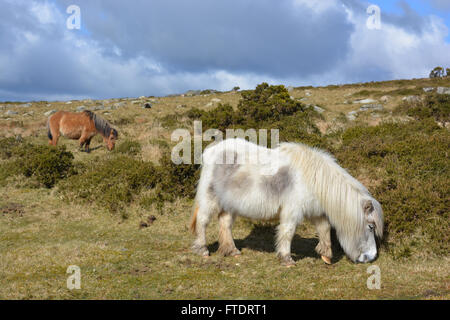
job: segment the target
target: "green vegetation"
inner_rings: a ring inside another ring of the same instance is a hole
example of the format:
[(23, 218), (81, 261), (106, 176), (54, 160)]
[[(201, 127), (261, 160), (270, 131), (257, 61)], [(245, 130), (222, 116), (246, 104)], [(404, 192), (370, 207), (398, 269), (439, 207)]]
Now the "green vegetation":
[(48, 188), (52, 188), (57, 182), (75, 173), (73, 165), (73, 154), (66, 150), (65, 146), (55, 148), (50, 146), (34, 145), (30, 143), (22, 142), (18, 141), (13, 138), (0, 139), (0, 144), (5, 146), (0, 153), (0, 156), (4, 159), (11, 159), (3, 166), (7, 166), (1, 170), (3, 178), (8, 178), (8, 171), (10, 175), (19, 173), (27, 177), (35, 178), (39, 184)]

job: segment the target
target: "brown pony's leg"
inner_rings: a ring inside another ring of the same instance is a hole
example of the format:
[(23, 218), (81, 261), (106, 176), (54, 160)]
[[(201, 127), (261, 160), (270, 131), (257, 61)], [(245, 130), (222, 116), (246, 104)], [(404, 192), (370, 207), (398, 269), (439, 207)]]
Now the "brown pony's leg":
[(319, 217), (312, 220), (312, 221), (316, 227), (318, 234), (319, 238), (319, 242), (315, 249), (317, 253), (323, 257), (328, 258), (326, 262), (332, 258), (331, 239), (330, 235), (331, 227), (330, 223), (326, 217)]
[(86, 140), (85, 143), (85, 151), (88, 153), (90, 153), (90, 146), (91, 138), (90, 138)]
[(225, 256), (232, 256), (241, 255), (240, 251), (236, 247), (232, 235), (232, 225), (234, 221), (234, 215), (222, 211), (219, 215), (219, 223), (220, 227), (219, 232), (219, 247), (218, 252)]
[(89, 148), (89, 145), (91, 137), (84, 131), (83, 131), (79, 140), (80, 148), (81, 149), (83, 149), (83, 145), (85, 147), (85, 151), (88, 152)]
[(51, 145), (56, 146), (60, 135), (59, 124), (60, 118), (59, 114), (55, 114), (55, 116), (49, 119), (48, 124), (48, 131), (49, 145)]

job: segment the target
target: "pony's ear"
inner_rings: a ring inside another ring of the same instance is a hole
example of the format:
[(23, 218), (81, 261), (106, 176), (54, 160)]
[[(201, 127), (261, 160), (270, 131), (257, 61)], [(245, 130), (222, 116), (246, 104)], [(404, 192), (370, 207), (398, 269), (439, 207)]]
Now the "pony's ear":
[(370, 215), (373, 211), (374, 209), (372, 201), (368, 199), (363, 199), (361, 203), (364, 213), (366, 217)]

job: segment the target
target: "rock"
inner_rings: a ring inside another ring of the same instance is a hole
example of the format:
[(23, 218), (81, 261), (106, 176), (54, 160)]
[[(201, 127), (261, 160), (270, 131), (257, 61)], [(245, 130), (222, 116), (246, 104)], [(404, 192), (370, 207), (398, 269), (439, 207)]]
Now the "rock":
[(308, 98), (301, 98), (299, 101), (305, 102), (303, 101), (308, 101)]
[(204, 106), (206, 107), (210, 107), (214, 105), (212, 104), (214, 103), (210, 102), (209, 103)]
[(116, 103), (115, 103), (112, 105), (116, 108), (120, 108), (125, 106), (126, 105), (125, 102), (118, 102)]
[(86, 107), (84, 106), (80, 106), (76, 108), (76, 111), (80, 112), (86, 110)]
[(407, 96), (403, 98), (402, 97), (402, 101), (405, 101), (410, 103), (419, 102), (421, 101), (421, 98), (417, 96), (411, 95), (413, 96)]
[(446, 87), (438, 87), (437, 89), (437, 93), (440, 94), (450, 94), (450, 88)]
[(143, 104), (142, 108), (145, 109), (151, 109), (152, 107), (152, 105), (151, 104), (147, 102), (148, 103)]
[(145, 99), (147, 98), (144, 96), (140, 96), (139, 99), (142, 99), (140, 100)]
[(423, 91), (428, 93), (429, 92), (435, 91), (433, 90), (436, 88), (430, 87), (425, 87), (424, 86)]
[(27, 104), (22, 104), (17, 107), (25, 108), (28, 108), (32, 106), (32, 104), (30, 103), (25, 103)]
[(53, 110), (55, 109), (51, 110), (50, 110), (44, 113), (45, 116), (49, 116), (57, 112), (57, 110)]
[(182, 105), (177, 105), (177, 107), (175, 108), (179, 109), (188, 107), (184, 104), (180, 104)]
[(217, 98), (213, 98), (212, 100), (211, 98), (211, 102), (216, 103), (223, 101), (222, 100)]
[(386, 103), (391, 99), (391, 96), (387, 95), (383, 96), (380, 98), (380, 100), (381, 102)]
[(68, 101), (64, 104), (72, 104), (72, 102), (70, 101)]
[(26, 113), (25, 112), (24, 116), (32, 116), (34, 113), (34, 111), (30, 111)]
[(309, 91), (305, 91), (305, 95), (307, 96), (311, 96), (311, 92)]
[(10, 110), (7, 110), (5, 114), (9, 116), (16, 115), (18, 115), (18, 112)]
[(367, 99), (357, 100), (352, 103), (354, 104), (370, 104), (378, 102), (379, 101), (375, 100), (369, 98)]
[(318, 106), (315, 106), (313, 107), (315, 111), (319, 113), (323, 113), (325, 110), (322, 108)]
[(187, 96), (192, 96), (199, 95), (201, 92), (201, 90), (189, 90), (184, 94)]
[(138, 100), (134, 100), (130, 102), (133, 104), (139, 104), (142, 102)]
[(348, 120), (352, 121), (356, 120), (357, 112), (358, 111), (353, 111), (349, 112), (346, 116)]
[(383, 106), (380, 104), (367, 104), (360, 107), (359, 111), (360, 110), (361, 111), (372, 110), (383, 110)]
[(103, 105), (98, 105), (100, 106), (96, 106), (92, 109), (95, 111), (100, 110), (104, 110), (105, 108), (105, 106)]

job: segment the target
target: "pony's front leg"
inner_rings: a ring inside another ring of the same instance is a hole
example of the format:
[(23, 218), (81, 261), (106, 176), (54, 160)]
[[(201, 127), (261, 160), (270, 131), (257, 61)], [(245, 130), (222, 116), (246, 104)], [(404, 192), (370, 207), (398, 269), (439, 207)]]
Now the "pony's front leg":
[(242, 253), (236, 248), (232, 235), (232, 226), (234, 221), (235, 215), (227, 212), (222, 211), (219, 215), (219, 247), (218, 252), (225, 256), (237, 256)]
[(85, 145), (85, 151), (88, 153), (90, 153), (90, 144), (91, 140), (90, 138), (86, 140)]
[(332, 253), (331, 244), (331, 235), (330, 237), (331, 226), (328, 220), (325, 216), (314, 218), (311, 220), (314, 224), (318, 233), (319, 238), (319, 242), (315, 249), (317, 253), (321, 256), (325, 263), (331, 264)]
[(280, 215), (280, 224), (277, 229), (276, 246), (277, 255), (281, 260), (282, 264), (286, 266), (290, 266), (295, 265), (295, 263), (291, 256), (291, 243), (296, 230), (297, 224), (295, 220), (292, 215), (286, 214), (286, 212), (282, 212)]

